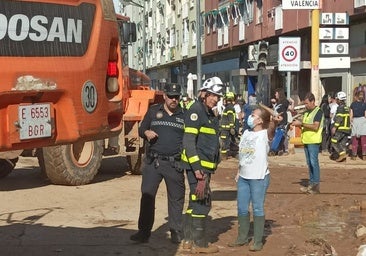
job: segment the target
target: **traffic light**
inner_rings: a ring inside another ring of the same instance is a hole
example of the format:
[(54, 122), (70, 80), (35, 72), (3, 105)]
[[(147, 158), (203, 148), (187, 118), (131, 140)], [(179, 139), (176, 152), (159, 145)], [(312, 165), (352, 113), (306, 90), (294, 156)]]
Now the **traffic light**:
[(269, 43), (265, 41), (260, 41), (258, 44), (258, 55), (257, 66), (257, 70), (261, 70), (266, 69), (269, 46)]

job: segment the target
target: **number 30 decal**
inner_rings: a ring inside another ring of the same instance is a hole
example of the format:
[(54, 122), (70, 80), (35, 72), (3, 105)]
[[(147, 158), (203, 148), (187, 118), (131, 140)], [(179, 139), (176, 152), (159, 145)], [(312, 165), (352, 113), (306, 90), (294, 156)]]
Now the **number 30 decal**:
[(93, 112), (95, 110), (97, 103), (98, 99), (97, 98), (97, 91), (95, 86), (91, 81), (87, 81), (84, 85), (82, 89), (82, 100), (84, 109), (89, 113)]

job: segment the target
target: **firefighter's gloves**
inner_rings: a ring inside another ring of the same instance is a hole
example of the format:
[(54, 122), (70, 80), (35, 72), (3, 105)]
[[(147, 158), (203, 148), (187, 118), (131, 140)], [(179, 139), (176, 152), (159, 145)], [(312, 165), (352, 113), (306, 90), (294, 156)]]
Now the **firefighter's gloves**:
[(197, 172), (197, 171), (195, 172), (197, 180), (197, 184), (195, 192), (195, 196), (196, 195), (198, 200), (202, 200), (206, 198), (209, 184), (208, 183), (208, 175), (204, 173), (201, 171)]
[(230, 130), (230, 134), (234, 136), (236, 135), (236, 132), (234, 128), (231, 128)]

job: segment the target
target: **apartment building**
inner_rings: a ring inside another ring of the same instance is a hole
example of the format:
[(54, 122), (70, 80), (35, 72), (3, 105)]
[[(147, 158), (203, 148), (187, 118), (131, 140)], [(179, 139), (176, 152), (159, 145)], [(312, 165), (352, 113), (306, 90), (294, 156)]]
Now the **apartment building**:
[[(245, 95), (256, 92), (256, 85), (259, 74), (253, 59), (253, 50), (260, 40), (268, 42), (269, 51), (266, 68), (263, 72), (263, 85), (267, 101), (276, 88), (284, 88), (297, 102), (308, 91), (312, 90), (312, 73), (316, 68), (319, 75), (319, 85), (316, 94), (319, 100), (323, 94), (342, 90), (351, 95), (354, 88), (360, 84), (366, 84), (366, 0), (326, 0), (290, 1), (296, 6), (292, 9), (285, 8), (290, 0), (212, 0), (200, 1), (201, 17), (201, 30), (198, 31), (196, 13), (197, 0), (152, 0), (140, 1), (144, 8), (126, 5), (126, 13), (138, 26), (139, 39), (132, 47), (130, 63), (132, 67), (142, 70), (144, 65), (154, 88), (160, 88), (167, 82), (178, 82), (186, 88), (188, 76), (197, 72), (197, 36), (201, 34), (202, 70), (203, 78), (217, 75), (227, 84), (227, 89)], [(278, 65), (279, 57), (279, 37), (295, 37), (301, 40), (300, 53), (300, 66), (298, 71), (280, 71)], [(312, 16), (314, 12), (303, 4), (316, 4), (320, 6), (319, 17), (319, 27), (315, 35), (319, 38), (319, 64), (314, 69), (311, 52), (315, 50), (312, 41), (314, 32)], [(336, 18), (344, 18), (344, 22), (337, 23)], [(339, 31), (342, 35), (335, 35)], [(145, 55), (145, 65), (143, 60)]]

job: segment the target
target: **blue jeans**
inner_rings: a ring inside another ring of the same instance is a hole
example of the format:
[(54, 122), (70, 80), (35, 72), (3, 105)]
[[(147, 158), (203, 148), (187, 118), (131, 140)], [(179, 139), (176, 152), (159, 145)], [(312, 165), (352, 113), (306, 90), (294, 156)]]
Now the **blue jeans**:
[(270, 180), (270, 176), (271, 175), (267, 174), (264, 179), (246, 179), (239, 177), (237, 184), (237, 196), (238, 216), (249, 216), (249, 208), (250, 202), (252, 202), (253, 216), (265, 216), (264, 209), (264, 205), (266, 192), (269, 186)]
[(284, 141), (285, 135), (286, 132), (284, 128), (280, 128), (278, 126), (275, 130), (274, 138), (273, 138), (270, 149), (271, 151), (275, 152), (279, 151)]
[(309, 185), (315, 185), (320, 183), (320, 170), (318, 157), (319, 153), (320, 144), (305, 144), (304, 146), (304, 150), (308, 167), (309, 171)]

